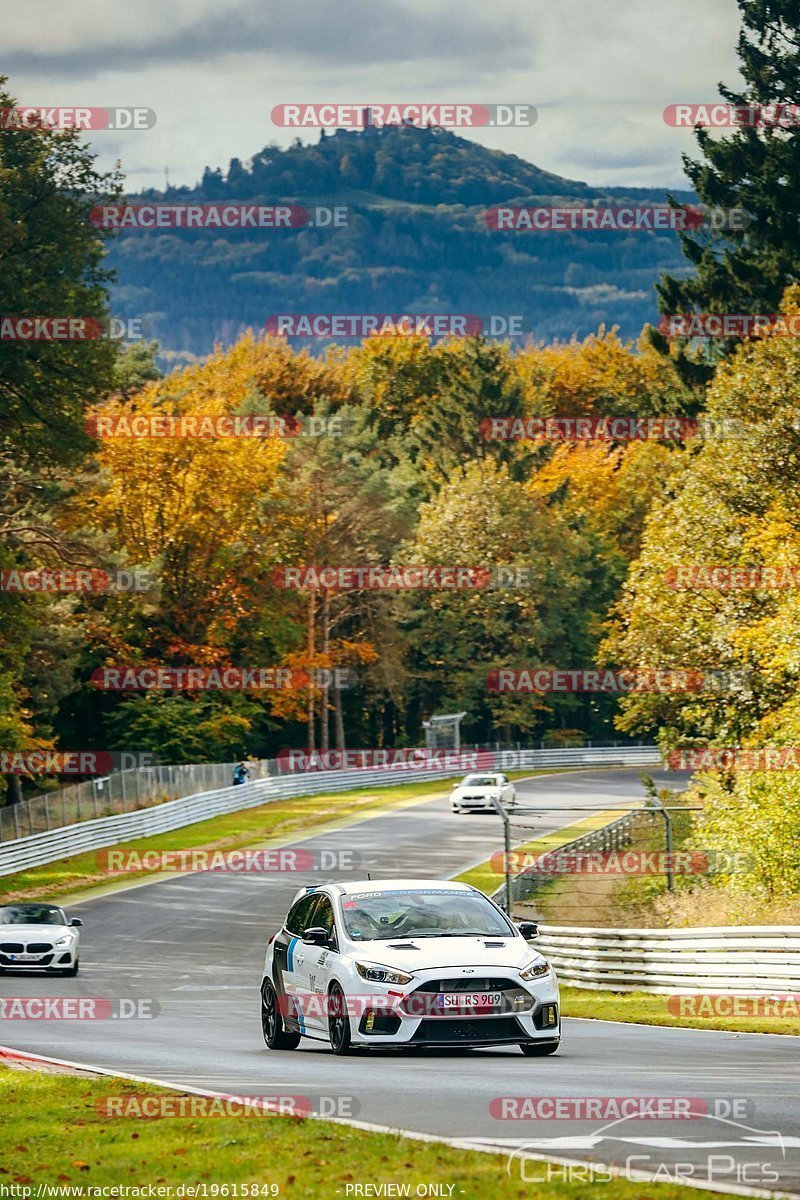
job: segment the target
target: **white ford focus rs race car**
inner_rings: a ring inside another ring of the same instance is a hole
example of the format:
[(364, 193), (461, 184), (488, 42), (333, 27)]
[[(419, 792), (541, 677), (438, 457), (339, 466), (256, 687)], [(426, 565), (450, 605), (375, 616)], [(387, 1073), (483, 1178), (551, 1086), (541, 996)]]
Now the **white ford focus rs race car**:
[(514, 925), (490, 899), (469, 885), (448, 881), (400, 879), (327, 884), (300, 890), (280, 931), (269, 939), (261, 988), (263, 1038), (270, 1049), (295, 1049), (302, 1036), (329, 1041), (335, 1054), (345, 1054), (354, 1046), (386, 1045), (475, 1047), (517, 1043), (526, 1055), (553, 1054), (560, 1042), (559, 990), (554, 970), (528, 943), (539, 934), (534, 922)]
[(73, 976), (78, 975), (80, 935), (77, 928), (83, 925), (79, 918), (69, 920), (61, 908), (47, 903), (14, 903), (0, 906), (0, 972), (15, 969), (43, 969), (48, 972)]
[(494, 797), (500, 800), (506, 808), (512, 807), (517, 799), (514, 786), (504, 774), (492, 773), (477, 773), (468, 775), (452, 790), (450, 797), (451, 807), (454, 812), (476, 811), (495, 811), (492, 799)]

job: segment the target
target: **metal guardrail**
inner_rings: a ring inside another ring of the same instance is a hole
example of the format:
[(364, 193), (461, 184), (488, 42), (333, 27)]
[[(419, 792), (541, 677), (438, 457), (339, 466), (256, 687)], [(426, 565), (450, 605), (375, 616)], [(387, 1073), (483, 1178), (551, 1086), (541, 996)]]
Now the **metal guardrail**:
[(537, 946), (554, 966), (561, 981), (588, 989), (624, 992), (641, 989), (657, 993), (731, 993), (745, 995), (800, 993), (800, 927), (782, 926), (606, 929), (542, 925)]
[[(446, 779), (462, 775), (465, 769), (403, 769), (381, 768), (306, 772), (266, 777), (271, 760), (261, 760), (262, 778), (243, 785), (218, 788), (132, 811), (91, 819), (22, 837), (0, 844), (0, 876), (88, 851), (104, 848), (132, 838), (146, 837), (196, 823), (216, 815), (233, 812), (291, 797), (379, 785), (383, 787), (434, 778)], [(479, 751), (478, 769), (510, 770), (508, 755), (515, 754), (518, 769), (533, 769), (554, 766), (640, 766), (660, 764), (661, 757), (656, 747), (614, 747), (558, 750)]]

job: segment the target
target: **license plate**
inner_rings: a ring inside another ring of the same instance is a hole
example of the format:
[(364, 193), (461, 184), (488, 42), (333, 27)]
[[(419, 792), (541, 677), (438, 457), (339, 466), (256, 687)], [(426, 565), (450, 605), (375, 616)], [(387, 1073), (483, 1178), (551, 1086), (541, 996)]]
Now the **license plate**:
[(502, 992), (478, 993), (462, 993), (437, 993), (437, 1007), (446, 1010), (450, 1009), (499, 1008), (502, 1004)]
[(10, 960), (24, 962), (37, 961), (41, 956), (37, 954), (23, 953), (16, 953), (14, 954), (9, 954), (8, 956)]

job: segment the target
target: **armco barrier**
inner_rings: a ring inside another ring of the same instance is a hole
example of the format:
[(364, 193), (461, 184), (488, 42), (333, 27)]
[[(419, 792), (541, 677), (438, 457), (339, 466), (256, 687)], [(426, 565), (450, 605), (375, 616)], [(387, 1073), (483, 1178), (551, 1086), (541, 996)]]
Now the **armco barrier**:
[(763, 994), (800, 994), (800, 927), (780, 926), (610, 929), (540, 925), (540, 937), (536, 945), (554, 966), (561, 982), (589, 989), (625, 992), (639, 989), (658, 993)]
[[(359, 769), (361, 770), (312, 772), (262, 778), (243, 785), (202, 792), (135, 811), (84, 821), (0, 844), (0, 876), (82, 853), (111, 846), (130, 839), (151, 836), (202, 821), (212, 816), (229, 813), (299, 795), (310, 795), (378, 785), (382, 787), (438, 778), (454, 778), (453, 770), (413, 770)], [(510, 770), (513, 753), (516, 770), (564, 766), (658, 766), (662, 759), (656, 747), (618, 747), (544, 750), (481, 752), (481, 770), (493, 769), (486, 765), (487, 755), (491, 755), (496, 770)]]

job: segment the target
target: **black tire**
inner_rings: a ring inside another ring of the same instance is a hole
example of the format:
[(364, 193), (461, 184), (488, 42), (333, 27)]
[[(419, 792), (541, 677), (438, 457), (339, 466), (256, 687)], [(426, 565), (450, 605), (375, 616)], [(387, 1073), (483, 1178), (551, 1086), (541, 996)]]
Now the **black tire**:
[(547, 1043), (528, 1042), (520, 1044), (520, 1049), (524, 1055), (537, 1057), (550, 1055), (554, 1053), (559, 1049), (560, 1041)]
[(332, 983), (328, 994), (329, 1008), (328, 1023), (330, 1044), (334, 1054), (339, 1055), (347, 1055), (351, 1049), (351, 1034), (349, 1017), (346, 1011), (344, 994), (341, 988), (337, 983)]
[(277, 994), (270, 980), (265, 980), (262, 986), (261, 997), (261, 1009), (262, 1031), (266, 1046), (272, 1050), (291, 1050), (297, 1047), (301, 1039), (301, 1034), (285, 1030), (282, 1016), (279, 1010)]
[(79, 971), (80, 960), (76, 959), (73, 965), (62, 973), (66, 977), (74, 977), (78, 975)]

